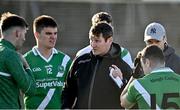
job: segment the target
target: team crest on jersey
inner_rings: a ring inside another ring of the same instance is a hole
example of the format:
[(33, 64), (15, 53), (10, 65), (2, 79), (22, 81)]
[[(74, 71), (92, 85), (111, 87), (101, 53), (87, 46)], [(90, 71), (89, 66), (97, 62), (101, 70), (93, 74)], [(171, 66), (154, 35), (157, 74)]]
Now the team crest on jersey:
[(58, 68), (58, 72), (57, 77), (62, 77), (64, 73), (64, 70), (65, 72), (64, 66), (60, 65)]

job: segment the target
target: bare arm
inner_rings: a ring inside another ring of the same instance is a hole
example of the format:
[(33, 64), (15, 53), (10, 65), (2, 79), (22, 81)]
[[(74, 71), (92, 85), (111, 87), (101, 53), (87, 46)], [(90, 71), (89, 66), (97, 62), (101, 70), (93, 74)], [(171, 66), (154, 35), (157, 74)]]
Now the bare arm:
[(132, 103), (127, 100), (127, 93), (129, 86), (132, 82), (134, 79), (135, 78), (131, 77), (128, 83), (122, 92), (120, 96), (120, 98), (121, 106), (125, 108), (129, 108), (134, 107), (132, 106), (136, 103)]
[[(132, 103), (127, 100), (127, 93), (129, 86), (132, 82), (134, 79), (135, 78), (131, 77), (128, 83), (122, 92), (120, 98), (121, 106), (125, 108), (132, 108), (135, 103)], [(123, 76), (121, 71), (116, 65), (112, 65), (112, 66), (114, 69), (113, 73), (112, 73), (114, 77), (118, 77), (117, 76), (121, 78), (122, 80), (123, 78)]]

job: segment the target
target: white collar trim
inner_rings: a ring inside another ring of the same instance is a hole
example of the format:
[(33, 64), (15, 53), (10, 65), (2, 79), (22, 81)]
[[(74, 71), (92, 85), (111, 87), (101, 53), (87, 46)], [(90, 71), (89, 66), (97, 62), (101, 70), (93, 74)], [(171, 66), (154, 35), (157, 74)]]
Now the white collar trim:
[(39, 51), (37, 47), (38, 46), (34, 46), (32, 49), (33, 52), (36, 57), (38, 54), (41, 58), (47, 62), (49, 62), (52, 58), (54, 54), (58, 54), (58, 51), (54, 48), (52, 49), (52, 53), (48, 59), (45, 58)]
[(162, 67), (164, 68), (160, 68), (152, 71), (151, 73), (164, 72), (175, 72), (173, 70), (168, 67)]

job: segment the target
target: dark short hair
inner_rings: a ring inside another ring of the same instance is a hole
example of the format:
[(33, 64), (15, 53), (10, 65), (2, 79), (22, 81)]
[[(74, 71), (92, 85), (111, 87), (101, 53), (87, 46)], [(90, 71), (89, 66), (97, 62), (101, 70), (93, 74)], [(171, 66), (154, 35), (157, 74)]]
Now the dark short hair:
[(109, 24), (110, 23), (112, 23), (112, 16), (106, 12), (100, 12), (98, 13), (97, 13), (93, 16), (91, 20), (93, 25), (93, 23), (95, 23), (102, 22), (100, 21), (105, 21)]
[(165, 62), (165, 58), (164, 57), (163, 52), (158, 46), (154, 45), (148, 45), (150, 46), (146, 46), (141, 53), (142, 56), (140, 56), (144, 59), (145, 58), (158, 62), (164, 63)]
[(95, 25), (91, 26), (91, 28), (89, 32), (89, 35), (94, 35), (98, 37), (100, 36), (101, 33), (105, 39), (106, 40), (111, 37), (113, 36), (113, 30), (112, 26), (111, 26), (108, 24), (104, 22), (100, 22)]
[(3, 33), (5, 31), (12, 27), (16, 27), (16, 26), (24, 28), (25, 26), (27, 29), (28, 25), (28, 24), (24, 18), (19, 16), (15, 14), (13, 14), (9, 12), (5, 13), (3, 13), (1, 17), (1, 29)]
[(35, 19), (33, 23), (33, 28), (34, 32), (41, 32), (42, 29), (46, 27), (57, 27), (57, 25), (56, 21), (53, 17), (45, 15), (42, 15), (36, 18)]

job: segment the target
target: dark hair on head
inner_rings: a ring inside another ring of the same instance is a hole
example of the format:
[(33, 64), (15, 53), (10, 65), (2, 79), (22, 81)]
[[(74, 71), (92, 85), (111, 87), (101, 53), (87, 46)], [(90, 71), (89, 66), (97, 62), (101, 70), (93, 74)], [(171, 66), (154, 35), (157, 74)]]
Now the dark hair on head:
[(56, 21), (53, 17), (45, 15), (42, 15), (38, 17), (34, 20), (33, 25), (33, 31), (36, 32), (41, 32), (42, 29), (46, 27), (55, 27), (53, 28), (57, 27), (57, 25)]
[(142, 58), (147, 58), (156, 62), (159, 62), (164, 63), (165, 62), (165, 58), (164, 57), (163, 52), (158, 46), (154, 45), (148, 45), (150, 46), (146, 46), (141, 53), (142, 57), (141, 55)]
[(104, 21), (108, 23), (108, 24), (112, 23), (112, 16), (106, 12), (101, 12), (97, 13), (92, 17), (91, 22), (92, 20), (92, 25), (93, 25), (99, 22)]
[(102, 35), (102, 37), (106, 39), (104, 40), (106, 40), (111, 37), (113, 36), (113, 30), (112, 26), (111, 26), (105, 22), (100, 22), (95, 25), (91, 26), (91, 28), (89, 32), (89, 35), (92, 36), (100, 37), (101, 33)]
[(13, 14), (9, 12), (5, 13), (3, 13), (1, 17), (1, 28), (2, 32), (3, 32), (9, 29), (9, 28), (19, 26), (17, 27), (27, 28), (28, 26), (28, 24), (24, 18), (19, 16), (15, 14)]

